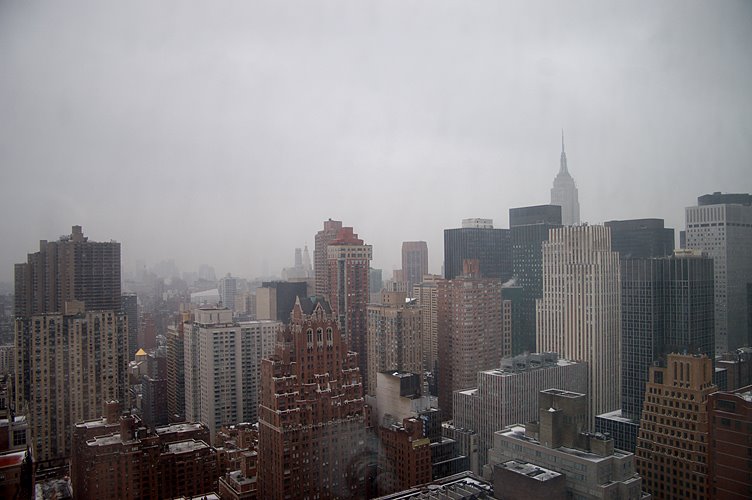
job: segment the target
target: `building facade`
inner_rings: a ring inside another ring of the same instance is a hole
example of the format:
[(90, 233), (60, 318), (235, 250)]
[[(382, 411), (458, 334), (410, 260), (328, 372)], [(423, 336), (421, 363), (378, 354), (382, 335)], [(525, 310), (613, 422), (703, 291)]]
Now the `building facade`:
[(596, 415), (616, 410), (620, 406), (621, 372), (621, 286), (618, 254), (610, 250), (610, 231), (605, 226), (566, 226), (551, 230), (549, 240), (543, 244), (543, 297), (537, 301), (537, 346), (542, 351), (558, 352), (564, 358), (588, 363), (589, 375), (588, 393), (590, 413), (590, 427), (594, 427)]
[(513, 208), (509, 210), (512, 262), (514, 285), (522, 288), (517, 314), (519, 318), (515, 329), (512, 350), (513, 356), (527, 352), (536, 352), (536, 300), (543, 296), (543, 289), (542, 243), (548, 240), (549, 230), (561, 226), (561, 205), (541, 205), (536, 206)]
[(384, 292), (382, 294), (382, 304), (368, 304), (368, 327), (367, 350), (368, 384), (365, 389), (367, 394), (375, 394), (378, 372), (389, 371), (403, 371), (420, 374), (423, 370), (422, 337), (422, 316), (421, 311), (413, 302), (406, 304), (406, 294), (399, 292)]
[(730, 392), (716, 392), (708, 396), (709, 448), (708, 464), (711, 481), (710, 486), (710, 498), (740, 500), (748, 498), (752, 495), (752, 461), (750, 457), (750, 435), (752, 435), (752, 386), (746, 386)]
[(369, 282), (370, 274), (370, 262), (372, 258), (372, 246), (364, 244), (350, 226), (340, 229), (335, 239), (331, 240), (328, 249), (329, 294), (327, 298), (339, 321), (340, 327), (349, 347), (358, 354), (358, 361), (365, 384), (367, 384), (367, 332), (368, 328), (367, 307), (370, 300)]
[(437, 369), (438, 357), (438, 288), (437, 283), (442, 277), (435, 275), (425, 275), (420, 283), (416, 284), (413, 288), (413, 296), (421, 312), (422, 336), (423, 371), (434, 373)]
[(674, 229), (664, 227), (664, 219), (652, 219), (615, 220), (606, 222), (603, 224), (611, 230), (612, 250), (618, 252), (621, 259), (630, 258), (642, 258), (663, 257), (672, 255), (675, 245)]
[(702, 353), (712, 358), (715, 349), (714, 324), (713, 261), (702, 253), (684, 251), (670, 257), (651, 259), (627, 259), (622, 262), (622, 409), (624, 417), (639, 420), (642, 409), (649, 368), (653, 363), (673, 352)]
[(408, 283), (408, 290), (412, 291), (414, 285), (422, 281), (424, 275), (428, 274), (428, 250), (426, 241), (409, 241), (402, 243), (402, 270), (404, 274), (404, 278)]
[(686, 207), (686, 248), (704, 250), (714, 261), (715, 285), (715, 309), (716, 353), (721, 354), (742, 347), (752, 345), (752, 329), (750, 325), (750, 302), (749, 285), (752, 281), (752, 194), (727, 194), (715, 193), (698, 197), (698, 206)]
[(315, 290), (316, 296), (325, 297), (329, 296), (330, 289), (329, 280), (328, 247), (329, 243), (336, 238), (337, 235), (342, 228), (342, 222), (330, 219), (324, 222), (324, 228), (315, 234), (314, 263)]
[(216, 451), (207, 444), (209, 433), (207, 427), (197, 424), (177, 424), (150, 430), (136, 417), (129, 415), (120, 416), (119, 412), (108, 405), (106, 417), (82, 422), (75, 425), (71, 463), (71, 478), (76, 498), (81, 500), (108, 498), (115, 499), (156, 499), (192, 496), (216, 491), (218, 475)]
[(134, 293), (122, 294), (122, 309), (127, 318), (128, 336), (128, 360), (134, 359), (135, 354), (139, 347), (138, 343), (139, 333), (139, 322), (140, 320), (138, 302), (138, 296)]
[(186, 327), (191, 330), (191, 312), (182, 312), (174, 324), (168, 326), (166, 338), (167, 342), (167, 403), (168, 419), (171, 423), (185, 421), (186, 415), (185, 381), (186, 377), (185, 356), (185, 335)]
[(463, 219), (461, 228), (444, 230), (444, 277), (448, 280), (463, 275), (463, 261), (470, 259), (478, 260), (482, 277), (497, 279), (507, 282), (512, 276), (511, 251), (510, 233), (508, 229), (494, 229), (492, 219)]
[(286, 324), (290, 322), (290, 314), (297, 297), (307, 297), (307, 282), (272, 281), (270, 282), (262, 282), (262, 286), (256, 289), (256, 319), (263, 320), (271, 320), (280, 321)]
[(101, 243), (88, 241), (80, 226), (73, 226), (71, 235), (62, 237), (56, 242), (41, 241), (39, 252), (29, 254), (27, 263), (15, 265), (15, 347), (16, 351), (15, 390), (15, 410), (29, 415), (30, 444), (38, 461), (65, 457), (70, 454), (71, 426), (76, 421), (101, 415), (102, 401), (115, 399), (123, 402), (126, 397), (126, 376), (128, 345), (127, 319), (123, 312), (120, 282), (120, 244), (115, 242)]
[(333, 312), (326, 301), (298, 299), (294, 308), (291, 323), (280, 332), (275, 354), (262, 362), (262, 390), (259, 421), (259, 456), (258, 477), (260, 498), (279, 499), (308, 496), (321, 498), (344, 497), (363, 497), (366, 493), (367, 462), (362, 461), (367, 454), (366, 436), (368, 423), (367, 410), (363, 398), (363, 388), (356, 353), (350, 351)]
[(644, 488), (656, 499), (683, 498), (707, 498), (710, 492), (708, 441), (709, 424), (707, 406), (708, 395), (718, 390), (712, 383), (712, 360), (705, 356), (670, 354), (664, 366), (651, 366), (647, 385), (636, 451), (637, 461), (637, 470), (644, 479)]
[(233, 277), (228, 272), (227, 275), (220, 279), (218, 283), (218, 291), (222, 305), (234, 311), (236, 301), (236, 297), (239, 291), (238, 288), (238, 278)]
[(439, 405), (446, 420), (452, 417), (452, 395), (454, 391), (475, 387), (477, 372), (495, 368), (499, 366), (503, 353), (503, 324), (501, 290), (501, 282), (496, 279), (486, 279), (479, 277), (477, 261), (466, 261), (465, 271), (464, 275), (451, 280), (442, 280), (437, 282), (438, 360), (438, 383)]
[[(195, 311), (191, 336), (187, 339), (184, 357), (186, 377), (186, 408), (198, 413), (195, 419), (193, 414), (187, 415), (190, 421), (200, 421), (208, 426), (213, 440), (216, 433), (221, 427), (244, 422), (254, 422), (258, 419), (257, 406), (259, 401), (261, 360), (273, 353), (279, 322), (264, 320), (248, 322), (233, 322), (231, 310), (224, 308), (200, 308)], [(197, 358), (197, 368), (187, 365)]]

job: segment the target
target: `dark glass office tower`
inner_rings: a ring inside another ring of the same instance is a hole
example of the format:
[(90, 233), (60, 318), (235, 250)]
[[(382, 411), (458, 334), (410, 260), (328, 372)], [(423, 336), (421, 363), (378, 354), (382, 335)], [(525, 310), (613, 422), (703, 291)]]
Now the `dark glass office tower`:
[(706, 354), (712, 359), (714, 355), (714, 280), (712, 259), (699, 253), (686, 252), (670, 257), (650, 259), (625, 259), (622, 263), (622, 411), (624, 417), (638, 420), (641, 414), (649, 365), (670, 353)]
[(634, 219), (632, 220), (617, 220), (605, 222), (605, 226), (611, 228), (612, 250), (619, 252), (621, 258), (639, 258), (662, 257), (672, 255), (675, 245), (674, 228), (664, 228), (664, 219)]
[(536, 299), (542, 297), (542, 242), (548, 241), (549, 229), (561, 226), (561, 205), (540, 205), (536, 206), (513, 208), (509, 210), (512, 264), (515, 286), (523, 288), (513, 307), (518, 307), (518, 312), (513, 314), (516, 321), (513, 327), (512, 354), (516, 355), (525, 352), (536, 352)]
[(714, 308), (714, 271), (713, 260), (700, 251), (679, 251), (675, 256), (647, 259), (623, 259), (621, 263), (622, 297), (622, 411), (599, 416), (596, 422), (596, 431), (609, 432), (614, 437), (617, 448), (634, 452), (648, 377), (649, 368), (658, 360), (665, 360), (669, 353), (705, 354), (712, 359), (715, 349)]
[(463, 261), (468, 260), (479, 260), (481, 277), (486, 278), (500, 279), (503, 283), (512, 278), (511, 246), (510, 233), (508, 229), (495, 229), (491, 219), (463, 219), (461, 228), (444, 230), (444, 275), (446, 279), (452, 279), (463, 275)]

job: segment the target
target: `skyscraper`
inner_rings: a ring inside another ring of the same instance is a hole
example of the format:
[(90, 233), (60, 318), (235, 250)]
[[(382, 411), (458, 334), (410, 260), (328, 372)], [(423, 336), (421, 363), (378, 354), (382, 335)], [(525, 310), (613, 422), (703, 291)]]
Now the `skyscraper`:
[(698, 206), (686, 208), (686, 248), (704, 250), (714, 260), (715, 288), (716, 353), (721, 354), (745, 346), (752, 346), (752, 329), (749, 324), (750, 318), (750, 306), (749, 285), (752, 281), (752, 194), (722, 194), (717, 192), (698, 197)]
[(182, 312), (174, 325), (169, 325), (167, 329), (167, 398), (168, 418), (169, 422), (180, 422), (185, 421), (185, 358), (184, 348), (185, 328), (191, 329), (191, 312)]
[(423, 367), (423, 371), (435, 372), (438, 360), (438, 330), (437, 313), (438, 307), (437, 296), (437, 282), (442, 278), (437, 275), (426, 275), (420, 283), (416, 284), (413, 288), (413, 297), (415, 297), (417, 305), (421, 311)]
[(713, 261), (699, 251), (678, 251), (675, 256), (649, 259), (622, 259), (621, 264), (622, 294), (622, 333), (621, 410), (597, 416), (596, 431), (607, 432), (614, 437), (617, 447), (629, 451), (635, 450), (646, 385), (650, 366), (659, 361), (665, 361), (667, 355), (673, 352), (685, 352), (712, 356), (715, 350), (714, 331)]
[(330, 242), (334, 240), (342, 227), (342, 222), (330, 219), (324, 222), (324, 228), (315, 234), (314, 263), (315, 290), (316, 296), (325, 297), (329, 296), (329, 286), (328, 282), (329, 278), (328, 252), (327, 248)]
[(121, 310), (121, 279), (120, 244), (116, 242), (90, 242), (83, 234), (81, 226), (73, 226), (71, 236), (61, 236), (57, 242), (40, 241), (40, 251), (29, 255), (27, 263), (15, 264), (15, 316), (28, 316), (50, 312), (63, 312), (65, 303), (74, 300), (83, 302), (85, 310)]
[(683, 498), (707, 498), (710, 491), (710, 484), (708, 472), (708, 424), (707, 397), (718, 389), (712, 382), (712, 361), (705, 356), (670, 354), (664, 366), (654, 366), (650, 368), (636, 452), (638, 473), (644, 478), (644, 489), (656, 499)]
[(135, 353), (139, 348), (137, 339), (138, 339), (139, 326), (138, 299), (136, 293), (127, 293), (122, 295), (122, 311), (126, 314), (128, 326), (128, 359), (130, 360), (134, 359)]
[(105, 401), (126, 399), (126, 374), (128, 346), (127, 318), (122, 311), (120, 281), (120, 244), (116, 242), (102, 243), (87, 241), (80, 226), (74, 226), (71, 235), (62, 237), (56, 242), (41, 241), (39, 252), (28, 255), (28, 263), (16, 264), (16, 359), (15, 406), (17, 412), (28, 411), (31, 436), (30, 442), (37, 460), (46, 460), (69, 456), (71, 444), (71, 426), (79, 421), (100, 416)]
[(392, 292), (382, 291), (382, 304), (368, 304), (368, 327), (367, 348), (368, 384), (366, 388), (366, 394), (375, 394), (377, 373), (385, 371), (401, 371), (420, 374), (423, 370), (421, 310), (414, 303), (406, 304), (406, 294), (402, 292)]
[(349, 347), (357, 353), (361, 376), (367, 384), (367, 307), (370, 296), (369, 290), (370, 262), (372, 258), (372, 246), (364, 244), (351, 227), (343, 227), (337, 234), (336, 238), (330, 241), (328, 248), (329, 295), (328, 299), (332, 309), (339, 319), (339, 323)]
[(408, 284), (408, 290), (411, 294), (414, 285), (421, 282), (423, 278), (428, 272), (428, 251), (426, 241), (409, 241), (402, 243), (402, 268), (404, 279)]
[(463, 219), (461, 228), (444, 230), (444, 278), (452, 279), (463, 274), (464, 260), (478, 260), (482, 277), (490, 279), (497, 279), (505, 282), (512, 277), (512, 269), (510, 245), (510, 235), (508, 229), (494, 229), (492, 219)]
[(257, 414), (261, 360), (273, 353), (277, 331), (280, 323), (272, 321), (233, 322), (231, 309), (207, 307), (195, 310), (191, 334), (185, 341), (191, 340), (185, 351), (195, 354), (186, 357), (185, 362), (189, 363), (198, 353), (198, 365), (196, 370), (186, 369), (186, 405), (193, 413), (186, 416), (192, 421), (200, 421), (208, 426), (213, 440), (220, 427), (245, 422), (256, 422)]
[(564, 137), (562, 132), (562, 148), (560, 160), (560, 169), (554, 180), (553, 186), (551, 190), (551, 205), (558, 205), (562, 207), (561, 219), (563, 225), (574, 225), (580, 223), (580, 210), (578, 198), (578, 191), (574, 180), (568, 170), (567, 163), (567, 159), (564, 147)]
[(236, 297), (238, 290), (238, 279), (227, 273), (227, 275), (219, 280), (218, 288), (221, 304), (234, 312)]
[(451, 280), (441, 280), (437, 282), (438, 350), (438, 382), (439, 404), (443, 414), (448, 420), (452, 414), (452, 391), (475, 387), (477, 372), (499, 367), (503, 352), (503, 329), (501, 283), (498, 279), (486, 279), (478, 271), (478, 261), (466, 261), (465, 273)]
[(618, 254), (611, 251), (609, 228), (583, 225), (551, 229), (549, 241), (543, 243), (543, 297), (537, 301), (537, 346), (540, 351), (558, 352), (562, 357), (587, 363), (589, 371), (588, 401), (589, 405), (590, 427), (594, 427), (595, 415), (618, 409), (620, 403), (621, 347), (621, 286)]
[(639, 419), (642, 409), (649, 368), (655, 362), (673, 352), (687, 352), (693, 354), (704, 354), (712, 359), (715, 349), (713, 310), (713, 260), (699, 252), (683, 251), (672, 257), (649, 259), (625, 259), (621, 266), (622, 291), (622, 406), (623, 416), (632, 419)]
[(512, 267), (515, 285), (522, 288), (517, 309), (514, 313), (519, 320), (515, 326), (512, 348), (512, 354), (516, 355), (525, 352), (536, 352), (536, 300), (543, 296), (542, 251), (542, 243), (548, 240), (550, 228), (561, 227), (561, 207), (557, 205), (541, 205), (528, 207), (510, 208), (509, 215), (511, 241)]
[(291, 324), (279, 333), (275, 355), (262, 361), (261, 403), (259, 409), (258, 481), (260, 498), (278, 499), (310, 497), (315, 498), (360, 498), (366, 495), (366, 464), (361, 461), (366, 451), (367, 420), (357, 354), (349, 350), (345, 337), (341, 333), (336, 317), (326, 301), (299, 298), (294, 307)]

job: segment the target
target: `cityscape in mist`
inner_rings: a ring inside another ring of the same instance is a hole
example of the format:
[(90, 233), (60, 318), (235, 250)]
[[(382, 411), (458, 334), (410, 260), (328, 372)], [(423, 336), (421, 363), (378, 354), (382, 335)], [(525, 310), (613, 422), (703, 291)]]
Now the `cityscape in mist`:
[(224, 500), (321, 498), (446, 499), (745, 499), (752, 492), (752, 3), (691, 1), (344, 1), (236, 2), (37, 3), (0, 0), (0, 273), (0, 499), (158, 498)]

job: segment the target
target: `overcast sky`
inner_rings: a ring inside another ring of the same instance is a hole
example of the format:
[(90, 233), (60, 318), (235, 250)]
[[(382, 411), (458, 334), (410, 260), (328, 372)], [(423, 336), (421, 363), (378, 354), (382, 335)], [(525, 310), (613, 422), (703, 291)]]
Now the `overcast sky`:
[(403, 240), (428, 241), (431, 271), (439, 272), (443, 256), (443, 231), (470, 217), (493, 218), (496, 227), (508, 227), (508, 208), (549, 202), (551, 184), (559, 166), (561, 128), (565, 130), (569, 168), (578, 185), (582, 219), (594, 224), (613, 219), (661, 217), (678, 230), (684, 226), (684, 207), (694, 204), (698, 195), (713, 191), (752, 192), (752, 1), (539, 2), (412, 1), (36, 2), (0, 0), (0, 281), (12, 281), (13, 263), (24, 261), (42, 239), (55, 239), (79, 223), (92, 240), (121, 241), (124, 268), (133, 270), (138, 259), (149, 265), (173, 257), (182, 271), (195, 271), (201, 262), (246, 278), (293, 263), (294, 248), (312, 244), (325, 218), (341, 219), (373, 247), (373, 266), (389, 272), (400, 267), (400, 245)]

